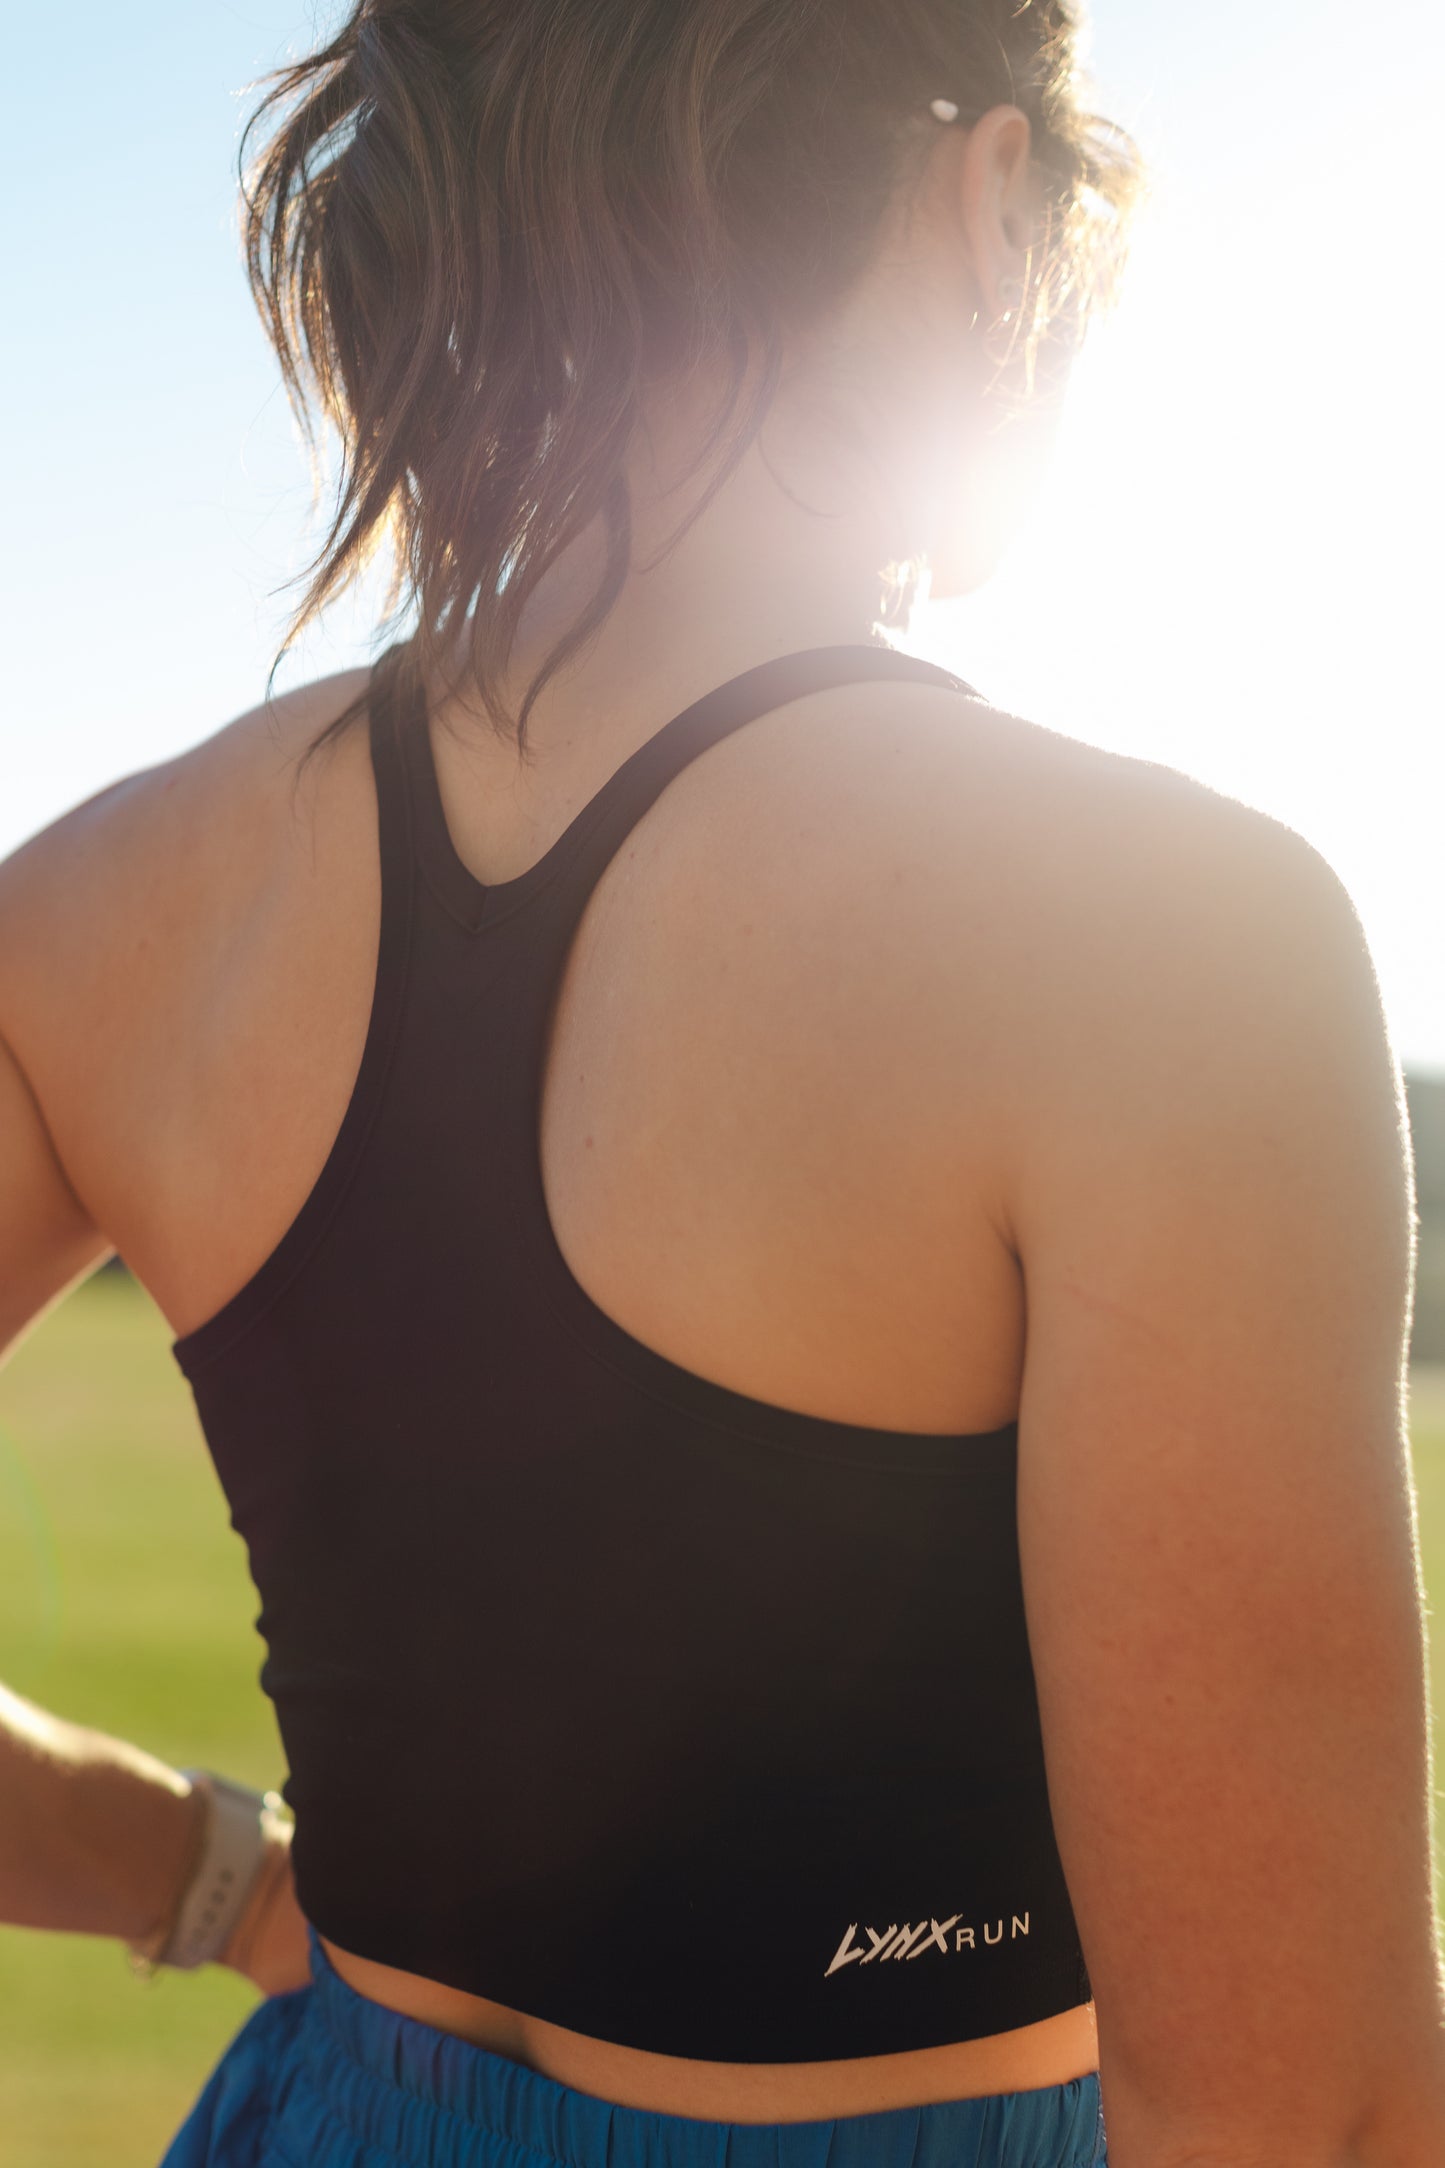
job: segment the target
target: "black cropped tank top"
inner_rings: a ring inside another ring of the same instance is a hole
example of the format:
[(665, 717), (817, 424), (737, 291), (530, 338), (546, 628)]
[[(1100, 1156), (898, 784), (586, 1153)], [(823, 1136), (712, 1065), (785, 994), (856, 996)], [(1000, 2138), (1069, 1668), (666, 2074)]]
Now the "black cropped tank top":
[(372, 1013), (352, 1097), (321, 1175), (274, 1252), (220, 1313), (175, 1343), (260, 1600), (261, 1670), (287, 1757), (297, 1899), (319, 1932), (347, 1950), (615, 2044), (705, 2061), (800, 2062), (924, 2049), (1019, 2028), (1088, 2001), (1090, 1986), (1051, 1820), (1016, 1538), (1017, 1433), (926, 1435), (833, 1422), (751, 1398), (682, 1368), (623, 1330), (571, 1276), (545, 1211), (537, 1136), (542, 1067), (554, 993), (587, 897), (639, 818), (690, 760), (751, 720), (812, 691), (865, 680), (912, 679), (971, 693), (955, 676), (891, 649), (812, 649), (753, 668), (681, 713), (631, 755), (529, 871), (487, 887), (466, 869), (447, 833), (423, 707), (401, 698), (393, 649), (374, 672), (368, 729), (379, 807), (382, 919)]

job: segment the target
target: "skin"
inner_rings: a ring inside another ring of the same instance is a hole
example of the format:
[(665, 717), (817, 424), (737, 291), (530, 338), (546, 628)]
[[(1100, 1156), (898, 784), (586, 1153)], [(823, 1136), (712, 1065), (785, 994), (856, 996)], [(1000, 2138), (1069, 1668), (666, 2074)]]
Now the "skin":
[[(325, 1944), (335, 1968), (363, 1994), (620, 2104), (720, 2120), (783, 2122), (1053, 2085), (1101, 2069), (1114, 2168), (1433, 2168), (1445, 2154), (1445, 2000), (1432, 1938), (1421, 1614), (1400, 1384), (1413, 1248), (1398, 1077), (1357, 917), (1332, 871), (1290, 830), (1164, 769), (1103, 754), (949, 694), (899, 684), (807, 697), (695, 760), (646, 814), (589, 901), (562, 981), (538, 1122), (549, 1215), (573, 1275), (624, 1329), (685, 1367), (755, 1397), (841, 1421), (937, 1433), (1020, 1425), (1020, 1545), (1055, 1818), (1098, 2000), (1031, 2027), (930, 2051), (809, 2065), (718, 2065), (618, 2048)], [(374, 798), (363, 732), (348, 733), (296, 782), (299, 753), (360, 681), (314, 684), (78, 808), (0, 867), (0, 1346), (118, 1247), (179, 1335), (198, 1327), (252, 1276), (296, 1214), (336, 1136), (366, 1033), (379, 915)], [(1002, 107), (967, 132), (941, 129), (866, 278), (795, 357), (765, 437), (674, 553), (657, 554), (686, 509), (695, 402), (659, 395), (632, 463), (640, 567), (588, 657), (538, 704), (525, 765), (460, 697), (437, 702), (431, 736), (453, 843), (480, 880), (507, 880), (534, 862), (627, 755), (707, 688), (774, 653), (873, 636), (880, 565), (926, 550), (944, 592), (985, 578), (1023, 514), (1054, 424), (1046, 412), (995, 436), (990, 338), (1038, 225), (1026, 119)], [(162, 1917), (186, 1840), (185, 1780), (89, 1734), (66, 1762), (59, 1720), (30, 1712), (31, 1749), (0, 1844), (3, 1915), (133, 1934)], [(268, 1993), (306, 1980), (304, 1926), (280, 1847), (226, 1956)], [(40, 1865), (43, 1832), (85, 1812), (76, 1760), (136, 1812), (82, 1902), (77, 1862)], [(598, 538), (585, 536), (536, 599), (510, 672), (516, 694), (596, 574)], [(662, 1262), (646, 1240), (659, 1218), (677, 1232)]]

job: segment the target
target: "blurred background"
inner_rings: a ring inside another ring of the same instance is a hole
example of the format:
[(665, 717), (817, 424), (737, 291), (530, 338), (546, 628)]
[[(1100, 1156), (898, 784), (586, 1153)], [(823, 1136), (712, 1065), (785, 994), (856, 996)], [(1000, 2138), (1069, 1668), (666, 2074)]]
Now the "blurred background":
[[(1289, 823), (1326, 855), (1356, 900), (1407, 1085), (1422, 1214), (1411, 1411), (1427, 1586), (1445, 1591), (1445, 742), (1438, 671), (1442, 414), (1428, 356), (1440, 352), (1442, 301), (1429, 229), (1445, 19), (1423, 0), (1400, 0), (1382, 30), (1339, 0), (1219, 0), (1205, 13), (1132, 0), (1096, 0), (1093, 55), (1102, 109), (1137, 134), (1156, 177), (1122, 308), (1080, 363), (1051, 484), (1027, 536), (983, 595), (921, 611), (906, 644), (955, 668), (998, 703), (1066, 733), (1180, 769)], [(0, 853), (106, 783), (188, 747), (260, 699), (311, 533), (309, 476), (241, 276), (235, 232), (235, 158), (251, 82), (341, 17), (336, 0), (77, 0), (62, 12), (8, 11), (9, 100), (0, 156), (11, 335), (0, 354), (10, 500), (0, 546), (7, 634), (0, 718)], [(52, 1315), (0, 1375), (0, 1679), (67, 1716), (263, 1786), (284, 1774), (272, 1718), (259, 1690), (254, 1593), (159, 1317), (124, 1273), (105, 1271)], [(255, 1995), (217, 1967), (139, 1987), (118, 1944), (0, 1928), (0, 2168), (151, 2168)], [(281, 685), (368, 657), (376, 591), (339, 611), (281, 665)]]

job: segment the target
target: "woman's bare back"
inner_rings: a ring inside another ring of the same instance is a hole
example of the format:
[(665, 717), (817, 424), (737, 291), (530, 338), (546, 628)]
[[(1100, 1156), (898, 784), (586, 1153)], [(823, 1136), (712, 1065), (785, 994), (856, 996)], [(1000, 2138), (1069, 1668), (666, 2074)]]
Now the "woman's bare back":
[[(988, 1185), (987, 1096), (1001, 1081), (998, 897), (989, 895), (988, 762), (1000, 765), (1006, 720), (960, 720), (956, 698), (896, 686), (855, 688), (811, 697), (754, 723), (685, 769), (638, 825), (593, 892), (558, 995), (539, 1133), (549, 1209), (567, 1263), (595, 1301), (636, 1337), (732, 1389), (838, 1421), (930, 1432), (989, 1432), (1016, 1418), (1024, 1320), (1018, 1268), (983, 1197), (958, 1193), (965, 1164)], [(368, 1020), (379, 910), (374, 798), (363, 726), (353, 729), (292, 788), (299, 751), (358, 681), (331, 680), (281, 704), (278, 734), (259, 712), (166, 767), (126, 781), (70, 816), (6, 870), (28, 922), (23, 953), (11, 954), (8, 1022), (70, 1178), (179, 1335), (190, 1333), (237, 1291), (280, 1240), (319, 1173), (350, 1096)], [(926, 956), (899, 982), (909, 909), (899, 889), (926, 884), (928, 840), (899, 833), (900, 799), (927, 786), (887, 773), (898, 760), (960, 766), (972, 736), (982, 793), (955, 818), (957, 851), (976, 858), (977, 912), (957, 933), (956, 973), (980, 970), (976, 1073), (955, 1080), (946, 1167), (930, 1156)], [(434, 721), (433, 744), (454, 842), (478, 879), (505, 881), (534, 861), (648, 730), (623, 721), (589, 747), (584, 772), (541, 769), (517, 794), (514, 756), (477, 737), (459, 751)]]
[[(1076, 1229), (1049, 1217), (1086, 1186), (1083, 1145), (1097, 1103), (1164, 1077), (1176, 1082), (1185, 1130), (1193, 1114), (1188, 1008), (1158, 998), (1164, 974), (1200, 968), (1180, 938), (1200, 929), (1199, 888), (1229, 870), (1247, 921), (1301, 892), (1297, 838), (1167, 771), (1118, 760), (953, 697), (895, 684), (813, 696), (741, 730), (684, 769), (635, 829), (591, 896), (558, 991), (539, 1129), (547, 1204), (566, 1263), (594, 1301), (636, 1339), (732, 1390), (837, 1421), (919, 1431), (985, 1432), (1016, 1420), (1030, 1389), (1045, 1412), (1077, 1375), (1080, 1436), (1094, 1413), (1079, 1341), (1051, 1361)], [(9, 1092), (31, 1099), (77, 1209), (65, 1280), (115, 1245), (180, 1336), (202, 1324), (255, 1273), (300, 1209), (338, 1131), (365, 1040), (379, 913), (375, 804), (364, 730), (354, 729), (296, 780), (298, 755), (359, 681), (314, 686), (76, 810), (0, 872), (0, 1035), (10, 1047)], [(1107, 1528), (1141, 1494), (1169, 1541), (1172, 1494), (1141, 1489), (1151, 1367), (1144, 1289), (1124, 1324), (1117, 1463), (1064, 1461), (1070, 1424), (1023, 1431), (1020, 1530), (1055, 1809), (1099, 1991), (1183, 2067), (1207, 2024), (1185, 1995), (1176, 2014), (1120, 1978), (1110, 1940), (1145, 1979), (1148, 1895), (1167, 1886), (1184, 1837), (1160, 1825), (1156, 1862), (1132, 1796), (1152, 1762), (1125, 1715), (1158, 1686), (1151, 1652), (1082, 1638), (1071, 1522), (1108, 1577)], [(699, 2064), (616, 2047), (327, 1947), (358, 1990), (618, 2103), (733, 2120), (790, 2120), (1059, 2084), (1098, 2066), (1093, 2004), (1014, 2032), (903, 2055), (796, 2066)], [(453, 840), (478, 879), (507, 880), (534, 862), (625, 756), (705, 686), (671, 686), (583, 729), (519, 786), (514, 756), (488, 738), (432, 736)], [(1270, 1990), (1285, 2051), (1329, 2059), (1339, 2026), (1308, 1963), (1309, 1910), (1301, 1914), (1298, 2006)], [(1103, 1319), (1134, 1266), (1140, 1200), (1121, 1198), (1117, 1282), (1107, 1228), (1079, 1248), (1084, 1309)], [(1191, 1977), (1188, 1923), (1171, 1925), (1157, 1962), (1177, 1984)], [(61, 1286), (15, 1286), (0, 1346)], [(1148, 1038), (1118, 1041), (1131, 979), (1142, 978)], [(1111, 1847), (1099, 1799), (1118, 1797), (1122, 1851)], [(1015, 1217), (1044, 1261), (1029, 1284)], [(1359, 1836), (1378, 1839), (1378, 1804), (1364, 1800)], [(1209, 1615), (1224, 1619), (1245, 1600), (1230, 1586)], [(1299, 1821), (1287, 1769), (1278, 1811)]]
[[(566, 1262), (593, 1300), (638, 1340), (734, 1391), (844, 1423), (939, 1433), (993, 1432), (1016, 1419), (1024, 1331), (1020, 1271), (983, 1199), (959, 1188), (965, 1162), (987, 1177), (987, 1094), (996, 1065), (980, 1064), (976, 1101), (937, 1159), (929, 1106), (922, 956), (908, 985), (878, 943), (900, 941), (899, 888), (927, 877), (920, 850), (899, 828), (898, 761), (958, 764), (971, 737), (982, 789), (959, 813), (958, 849), (978, 855), (979, 909), (958, 950), (989, 943), (987, 762), (1004, 756), (1005, 721), (923, 688), (859, 687), (815, 696), (761, 719), (690, 765), (637, 826), (593, 893), (558, 993), (539, 1137), (549, 1209)], [(197, 1328), (249, 1279), (298, 1213), (338, 1130), (366, 1037), (379, 911), (374, 795), (364, 728), (354, 728), (291, 789), (299, 752), (361, 680), (321, 683), (79, 810), (15, 872), (42, 926), (23, 964), (26, 1063), (70, 1179), (179, 1336)], [(1098, 2067), (1091, 2005), (989, 2040), (829, 2066), (699, 2066), (602, 2044), (326, 1945), (334, 1963), (362, 1991), (493, 2046), (584, 2090), (663, 2111), (774, 2120), (1057, 2084)], [(621, 715), (585, 742), (583, 756), (520, 778), (514, 754), (474, 728), (462, 748), (434, 721), (432, 743), (454, 843), (478, 879), (506, 881), (535, 861), (632, 748), (668, 717)], [(42, 994), (59, 976), (73, 991), (63, 1005)]]

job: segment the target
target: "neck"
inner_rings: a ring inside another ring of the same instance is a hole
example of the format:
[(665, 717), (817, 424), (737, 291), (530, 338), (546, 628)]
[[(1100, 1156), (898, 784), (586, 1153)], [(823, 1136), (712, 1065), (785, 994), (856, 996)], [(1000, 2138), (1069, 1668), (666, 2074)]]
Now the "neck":
[[(641, 709), (680, 704), (756, 663), (798, 649), (839, 644), (879, 645), (886, 567), (903, 555), (907, 523), (887, 482), (887, 467), (839, 414), (814, 399), (806, 416), (781, 395), (763, 431), (675, 547), (667, 547), (712, 477), (687, 475), (690, 417), (673, 410), (650, 418), (628, 471), (634, 523), (632, 567), (618, 601), (592, 644), (549, 683), (528, 720), (528, 741), (538, 752), (614, 726), (623, 734)], [(600, 579), (606, 543), (600, 520), (553, 565), (528, 602), (505, 688), (514, 709), (554, 644), (580, 613)]]

